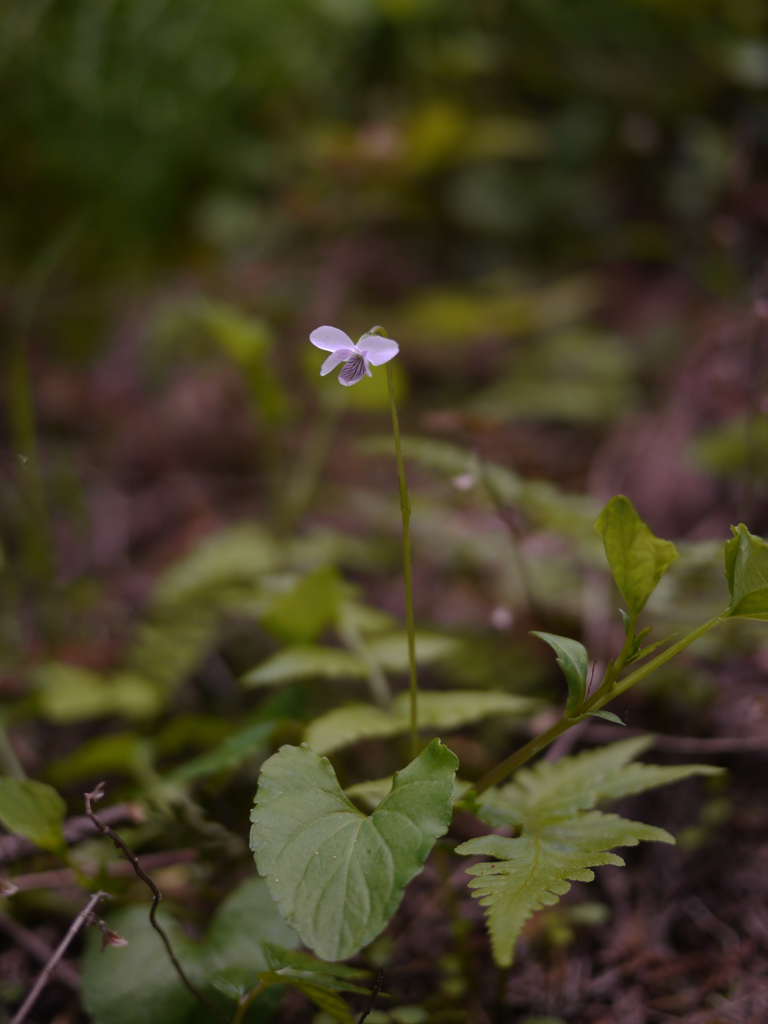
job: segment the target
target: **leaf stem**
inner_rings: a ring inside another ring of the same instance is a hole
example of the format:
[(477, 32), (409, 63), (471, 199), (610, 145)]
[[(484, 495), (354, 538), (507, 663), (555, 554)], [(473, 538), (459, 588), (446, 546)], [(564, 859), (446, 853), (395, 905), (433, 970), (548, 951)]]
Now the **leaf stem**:
[(251, 990), (239, 999), (238, 1004), (238, 1008), (232, 1021), (231, 1024), (242, 1024), (246, 1012), (249, 1007), (257, 996), (263, 991), (266, 986), (264, 981), (259, 981)]
[(412, 758), (418, 756), (418, 682), (416, 665), (415, 638), (410, 549), (410, 522), (411, 508), (403, 462), (391, 364), (387, 362), (386, 369), (396, 454), (403, 533), (403, 554), (405, 589), (410, 679), (410, 733)]
[[(613, 683), (613, 670), (609, 671), (600, 687), (593, 697), (582, 706), (582, 712), (578, 717), (561, 719), (544, 732), (532, 739), (508, 758), (485, 775), (474, 788), (474, 793), (478, 795), (496, 784), (542, 750), (562, 734), (585, 719), (591, 711), (597, 710), (621, 693), (658, 668), (722, 621), (724, 613), (720, 613), (696, 629), (645, 665), (639, 668), (618, 683)], [(619, 665), (626, 643), (615, 665)], [(605, 681), (609, 681), (609, 689), (605, 688)]]

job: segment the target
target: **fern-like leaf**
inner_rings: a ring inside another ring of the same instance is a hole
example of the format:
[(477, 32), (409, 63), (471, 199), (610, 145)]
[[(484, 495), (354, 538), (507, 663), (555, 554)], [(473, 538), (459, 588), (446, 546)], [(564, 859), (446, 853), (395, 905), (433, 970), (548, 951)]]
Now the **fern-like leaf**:
[(674, 843), (674, 838), (665, 830), (596, 811), (552, 823), (514, 839), (490, 835), (471, 840), (457, 847), (457, 852), (466, 855), (482, 854), (497, 857), (499, 861), (476, 864), (466, 870), (476, 877), (468, 884), (486, 908), (494, 958), (504, 968), (512, 963), (514, 947), (523, 925), (534, 912), (555, 902), (570, 889), (570, 880), (589, 882), (595, 877), (591, 867), (603, 865), (624, 866), (621, 857), (607, 851), (616, 846), (635, 846), (641, 839)]
[(564, 758), (555, 763), (541, 761), (517, 774), (513, 782), (500, 789), (487, 791), (480, 800), (479, 817), (493, 827), (510, 826), (521, 831), (515, 839), (490, 834), (459, 845), (455, 851), (464, 855), (488, 855), (499, 860), (475, 865), (466, 870), (475, 877), (469, 884), (486, 908), (494, 955), (499, 966), (510, 966), (519, 932), (533, 912), (556, 902), (570, 887), (570, 881), (592, 881), (592, 867), (603, 865), (623, 866), (622, 858), (608, 851), (617, 846), (634, 846), (641, 840), (674, 843), (674, 838), (664, 830), (592, 809), (600, 802), (615, 799), (695, 775), (717, 775), (722, 769), (706, 765), (658, 766), (630, 762), (654, 742), (652, 737), (638, 737)]

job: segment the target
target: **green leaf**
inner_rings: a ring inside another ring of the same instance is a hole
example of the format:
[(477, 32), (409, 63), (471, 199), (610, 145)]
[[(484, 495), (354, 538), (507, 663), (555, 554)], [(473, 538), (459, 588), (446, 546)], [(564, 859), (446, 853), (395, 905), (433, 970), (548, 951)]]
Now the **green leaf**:
[(236, 308), (223, 303), (208, 300), (200, 304), (201, 320), (214, 340), (221, 348), (243, 371), (259, 413), (268, 424), (277, 424), (285, 418), (289, 405), (289, 400), (272, 367), (269, 356), (273, 346), (273, 334), (267, 322), (258, 317), (246, 314)]
[(271, 969), (271, 974), (261, 973), (260, 978), (269, 983), (291, 984), (341, 1024), (353, 1024), (353, 1019), (345, 1001), (339, 997), (338, 992), (351, 992), (368, 996), (370, 991), (354, 982), (369, 977), (371, 972), (322, 961), (306, 953), (284, 949), (276, 944), (264, 942), (262, 948)]
[(130, 718), (141, 719), (155, 715), (161, 710), (162, 698), (160, 690), (153, 682), (134, 672), (121, 672), (107, 678), (82, 667), (61, 662), (51, 662), (37, 667), (33, 678), (39, 690), (38, 702), (42, 713), (52, 721), (63, 724), (120, 714)]
[(322, 1011), (330, 1016), (340, 1024), (354, 1024), (355, 1018), (353, 1018), (347, 1005), (337, 993), (326, 986), (322, 986), (312, 983), (316, 975), (311, 975), (305, 980), (285, 971), (279, 972), (264, 972), (259, 975), (260, 979), (267, 985), (288, 984), (295, 988), (309, 999)]
[(319, 717), (308, 725), (305, 735), (306, 744), (317, 754), (322, 755), (342, 748), (363, 739), (385, 738), (408, 731), (409, 727), (409, 719), (389, 712), (373, 705), (360, 703), (344, 706), (333, 710)]
[(308, 643), (314, 640), (336, 619), (343, 594), (343, 584), (333, 566), (324, 566), (302, 577), (292, 590), (276, 598), (262, 618), (262, 624), (269, 630), (284, 640), (294, 643)]
[(591, 811), (579, 816), (549, 823), (513, 839), (490, 835), (464, 842), (455, 851), (466, 856), (486, 855), (498, 858), (498, 862), (482, 862), (466, 869), (474, 877), (469, 885), (486, 908), (494, 958), (501, 967), (508, 967), (512, 963), (514, 947), (524, 924), (535, 911), (554, 903), (570, 889), (570, 880), (588, 882), (594, 879), (593, 866), (608, 865), (624, 866), (621, 857), (607, 851), (616, 846), (635, 846), (641, 840), (674, 843), (674, 838), (662, 829), (596, 811)]
[(305, 973), (310, 972), (318, 975), (317, 984), (326, 984), (339, 991), (350, 991), (367, 994), (367, 990), (354, 983), (370, 977), (371, 971), (340, 964), (326, 962), (304, 952), (292, 949), (287, 949), (277, 944), (264, 941), (261, 947), (270, 968), (276, 972), (288, 970)]
[(674, 544), (655, 537), (638, 515), (629, 499), (619, 494), (611, 499), (602, 511), (595, 524), (595, 528), (603, 541), (608, 562), (617, 585), (626, 603), (631, 617), (636, 619), (661, 577), (672, 562), (679, 557)]
[[(363, 739), (384, 738), (407, 732), (410, 728), (410, 696), (407, 690), (395, 697), (389, 712), (368, 704), (354, 704), (335, 709), (314, 720), (307, 728), (306, 742), (316, 754), (326, 754)], [(534, 700), (497, 691), (421, 691), (418, 698), (418, 723), (420, 729), (449, 730), (469, 725), (493, 715), (528, 715), (541, 708), (541, 704)]]
[[(128, 947), (108, 947), (101, 953), (101, 934), (98, 929), (88, 929), (83, 964), (82, 986), (85, 1007), (96, 1024), (201, 1024), (215, 1019), (203, 1010), (181, 982), (168, 957), (158, 934), (149, 926), (147, 903), (104, 913), (108, 926), (129, 941)], [(222, 1000), (219, 991), (235, 1001), (241, 992), (252, 988), (268, 965), (260, 945), (265, 939), (286, 946), (298, 945), (298, 936), (284, 923), (262, 879), (252, 878), (238, 886), (223, 902), (213, 917), (207, 938), (201, 943), (192, 942), (169, 914), (161, 908), (158, 915), (185, 970), (192, 981), (232, 1014), (232, 1002)], [(276, 988), (259, 996), (257, 1010), (249, 1020), (266, 1022), (280, 993)]]
[(152, 682), (167, 696), (199, 665), (215, 641), (217, 622), (217, 613), (214, 607), (190, 604), (182, 608), (153, 614), (151, 618), (140, 625), (128, 656), (129, 665), (132, 670)]
[(725, 573), (731, 596), (731, 601), (726, 613), (729, 617), (743, 617), (761, 620), (768, 620), (768, 546), (763, 539), (750, 533), (745, 525), (741, 524), (737, 527), (731, 527), (734, 537), (725, 543)]
[(160, 579), (154, 593), (155, 607), (177, 605), (204, 597), (208, 598), (223, 588), (238, 584), (257, 585), (263, 574), (273, 568), (278, 560), (279, 550), (272, 537), (257, 523), (245, 523), (230, 527), (204, 539), (184, 557), (173, 564)]
[(57, 791), (48, 785), (32, 780), (2, 777), (0, 781), (0, 821), (10, 832), (25, 837), (42, 849), (59, 853), (66, 845), (63, 830), (63, 824), (66, 813), (66, 804)]
[(693, 775), (714, 775), (722, 773), (722, 769), (705, 765), (664, 766), (629, 763), (653, 744), (653, 736), (640, 736), (586, 751), (551, 762), (540, 760), (531, 767), (517, 771), (513, 781), (500, 789), (488, 791), (480, 797), (482, 820), (493, 826), (531, 827), (593, 808), (603, 800), (614, 799), (681, 780)]
[(153, 776), (152, 744), (145, 738), (131, 732), (120, 732), (92, 738), (79, 745), (73, 753), (52, 763), (47, 774), (48, 778), (57, 785), (65, 787), (82, 780), (97, 782), (108, 775), (120, 775), (135, 779), (140, 783), (149, 781)]
[(568, 685), (568, 698), (565, 711), (566, 717), (574, 717), (584, 700), (587, 682), (588, 662), (588, 655), (585, 647), (578, 641), (544, 632), (532, 631), (532, 635), (541, 639), (550, 645), (557, 655), (557, 662), (564, 674)]
[(366, 665), (356, 655), (340, 648), (307, 645), (302, 647), (291, 648), (278, 652), (244, 675), (241, 680), (246, 687), (258, 687), (280, 685), (303, 679), (317, 677), (329, 679), (364, 679), (367, 675)]
[(269, 739), (276, 726), (276, 721), (256, 721), (228, 737), (213, 749), (191, 759), (169, 773), (167, 780), (177, 783), (187, 782), (223, 771), (235, 769), (260, 751)]
[(466, 870), (477, 877), (470, 884), (487, 910), (495, 959), (502, 966), (510, 965), (515, 944), (525, 921), (539, 908), (552, 904), (570, 888), (570, 880), (592, 881), (594, 865), (623, 864), (619, 856), (606, 852), (615, 846), (636, 845), (639, 840), (675, 841), (665, 830), (594, 811), (594, 805), (693, 776), (719, 774), (721, 769), (703, 765), (659, 766), (629, 762), (653, 743), (653, 737), (638, 737), (551, 762), (539, 761), (532, 768), (519, 771), (511, 783), (499, 790), (489, 790), (479, 798), (478, 816), (494, 828), (511, 826), (522, 833), (512, 840), (495, 835), (481, 837), (458, 846), (456, 852), (465, 855), (484, 854), (499, 858), (500, 863), (482, 863)]
[[(279, 651), (243, 676), (242, 681), (246, 687), (273, 686), (308, 678), (317, 677), (329, 679), (366, 679), (369, 671), (362, 659), (355, 654), (342, 648), (305, 645)], [(408, 665), (407, 636), (404, 632), (373, 637), (367, 644), (368, 652), (383, 669), (394, 672), (407, 671)], [(432, 662), (453, 652), (459, 644), (455, 639), (438, 635), (416, 634), (416, 657), (420, 664)]]
[(359, 811), (343, 793), (329, 762), (305, 747), (284, 746), (264, 764), (252, 816), (251, 846), (259, 869), (286, 920), (296, 928), (305, 944), (326, 960), (345, 960), (374, 939), (383, 929), (401, 901), (404, 887), (420, 870), (437, 837), (445, 833), (451, 820), (453, 779), (459, 760), (438, 740), (433, 740), (410, 765), (395, 775), (391, 791), (370, 818)]
[[(384, 670), (394, 672), (404, 672), (408, 670), (409, 664), (407, 633), (403, 632), (377, 637), (369, 640), (367, 645), (370, 653)], [(415, 636), (415, 649), (417, 664), (429, 664), (454, 653), (459, 645), (459, 641), (452, 637), (417, 632)]]
[[(369, 810), (374, 810), (388, 794), (391, 789), (393, 776), (391, 775), (380, 779), (370, 780), (347, 787), (344, 791), (348, 797), (362, 804)], [(472, 787), (472, 783), (457, 778), (454, 782), (454, 804), (464, 797)]]
[(598, 717), (613, 723), (624, 726), (625, 724), (618, 715), (612, 712), (603, 710), (588, 712), (590, 716)]

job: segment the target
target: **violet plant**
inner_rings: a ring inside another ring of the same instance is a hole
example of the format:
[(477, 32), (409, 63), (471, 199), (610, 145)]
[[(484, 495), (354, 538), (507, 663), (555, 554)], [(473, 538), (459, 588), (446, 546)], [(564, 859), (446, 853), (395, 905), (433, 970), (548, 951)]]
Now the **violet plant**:
[[(330, 563), (296, 576), (288, 555), (254, 524), (238, 526), (208, 540), (161, 579), (151, 615), (141, 628), (126, 671), (105, 679), (54, 663), (41, 676), (41, 706), (54, 715), (74, 681), (91, 714), (121, 711), (141, 716), (154, 711), (151, 668), (159, 663), (156, 645), (186, 621), (190, 606), (205, 614), (193, 654), (198, 657), (215, 632), (217, 606), (211, 595), (221, 586), (221, 610), (246, 607), (272, 632), (294, 644), (269, 656), (241, 679), (246, 688), (272, 687), (308, 678), (367, 682), (371, 700), (329, 709), (306, 725), (302, 743), (284, 745), (263, 763), (252, 816), (251, 847), (261, 879), (249, 878), (226, 896), (201, 941), (191, 945), (171, 917), (157, 913), (171, 959), (158, 958), (158, 944), (146, 944), (147, 909), (134, 905), (108, 915), (110, 927), (130, 942), (127, 948), (88, 947), (83, 978), (84, 1003), (97, 1024), (186, 1020), (203, 1004), (220, 1019), (242, 1024), (270, 1010), (286, 983), (342, 1024), (353, 1022), (341, 992), (364, 994), (365, 971), (337, 963), (355, 955), (383, 931), (457, 809), (474, 815), (489, 831), (456, 847), (458, 855), (487, 858), (468, 867), (469, 886), (486, 910), (494, 958), (500, 967), (510, 966), (522, 927), (535, 911), (557, 902), (574, 880), (589, 882), (597, 865), (623, 865), (615, 849), (644, 841), (675, 842), (668, 831), (600, 810), (607, 802), (697, 775), (716, 775), (721, 769), (706, 765), (660, 766), (636, 761), (654, 742), (646, 735), (530, 766), (526, 764), (557, 738), (592, 715), (621, 724), (607, 705), (717, 625), (732, 618), (768, 619), (768, 545), (740, 524), (725, 545), (725, 575), (731, 598), (726, 608), (676, 642), (644, 643), (650, 629), (639, 624), (647, 601), (678, 553), (672, 543), (654, 536), (625, 496), (613, 497), (594, 523), (623, 603), (624, 641), (595, 687), (589, 679), (590, 652), (575, 639), (542, 632), (534, 634), (552, 648), (565, 678), (567, 695), (561, 717), (474, 783), (457, 776), (460, 761), (438, 737), (421, 746), (420, 731), (442, 734), (492, 716), (524, 716), (542, 708), (539, 702), (500, 690), (418, 690), (417, 665), (455, 641), (415, 632), (410, 564), (410, 508), (391, 368), (400, 346), (376, 327), (354, 342), (334, 327), (313, 331), (312, 343), (328, 352), (322, 375), (341, 365), (340, 383), (349, 388), (378, 366), (386, 366), (402, 522), (407, 637), (394, 632), (388, 616), (362, 604)], [(153, 744), (144, 737), (124, 735), (125, 754), (149, 802), (166, 814), (181, 813), (212, 839), (216, 830), (189, 793), (195, 781), (241, 765), (270, 740), (280, 723), (292, 718), (290, 689), (263, 702), (257, 713), (216, 747), (165, 773), (155, 767)], [(67, 861), (66, 803), (50, 785), (9, 775), (0, 780), (0, 820), (9, 831)], [(343, 789), (327, 756), (355, 741), (411, 735), (409, 762), (391, 778), (369, 780)], [(407, 668), (410, 688), (394, 695), (385, 673)], [(328, 627), (335, 629), (341, 647), (312, 645)], [(499, 484), (501, 467), (479, 467), (477, 476)], [(154, 978), (137, 1004), (134, 978)], [(316, 956), (296, 951), (300, 939)], [(153, 686), (172, 686), (163, 676)]]
[[(722, 612), (647, 660), (665, 642), (642, 644), (650, 630), (637, 625), (646, 602), (678, 554), (673, 543), (655, 537), (625, 496), (616, 496), (605, 506), (596, 523), (611, 572), (623, 599), (624, 643), (591, 694), (587, 683), (589, 654), (579, 641), (546, 633), (536, 634), (553, 648), (567, 684), (568, 695), (562, 717), (473, 785), (457, 780), (458, 759), (437, 737), (411, 759), (391, 780), (374, 780), (344, 792), (327, 757), (309, 744), (284, 746), (263, 764), (252, 817), (251, 845), (258, 869), (285, 919), (319, 957), (330, 962), (350, 958), (379, 935), (399, 906), (405, 887), (421, 869), (437, 838), (447, 833), (454, 809), (469, 811), (491, 829), (507, 828), (511, 836), (493, 832), (457, 846), (459, 855), (492, 858), (468, 867), (471, 888), (486, 909), (494, 956), (499, 966), (509, 966), (523, 924), (536, 910), (556, 902), (573, 880), (591, 881), (594, 866), (624, 864), (613, 849), (646, 841), (675, 842), (666, 830), (597, 810), (598, 805), (692, 776), (717, 774), (721, 769), (704, 765), (661, 767), (634, 760), (653, 744), (653, 737), (638, 737), (523, 769), (526, 763), (564, 733), (593, 715), (621, 723), (605, 706), (726, 619), (741, 617), (768, 620), (768, 546), (741, 524), (725, 546), (725, 573), (731, 599)], [(331, 352), (320, 373), (326, 373), (344, 361), (340, 382), (348, 387), (397, 354), (397, 344), (368, 331), (356, 345), (335, 328), (323, 327), (312, 333), (311, 342)], [(409, 503), (390, 373), (390, 392), (402, 510), (411, 677), (411, 728), (441, 729), (440, 714), (418, 714), (408, 536)], [(366, 799), (376, 808), (367, 816), (349, 797)]]

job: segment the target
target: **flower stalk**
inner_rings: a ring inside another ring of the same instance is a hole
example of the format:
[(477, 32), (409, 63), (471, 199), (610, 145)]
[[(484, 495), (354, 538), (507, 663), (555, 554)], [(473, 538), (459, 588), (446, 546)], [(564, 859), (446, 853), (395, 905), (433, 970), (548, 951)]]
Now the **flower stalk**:
[(403, 537), (403, 556), (406, 608), (406, 621), (408, 641), (410, 691), (410, 734), (412, 759), (418, 755), (418, 686), (415, 645), (415, 636), (410, 547), (410, 522), (411, 508), (403, 462), (391, 364), (387, 363), (386, 370), (396, 454)]

